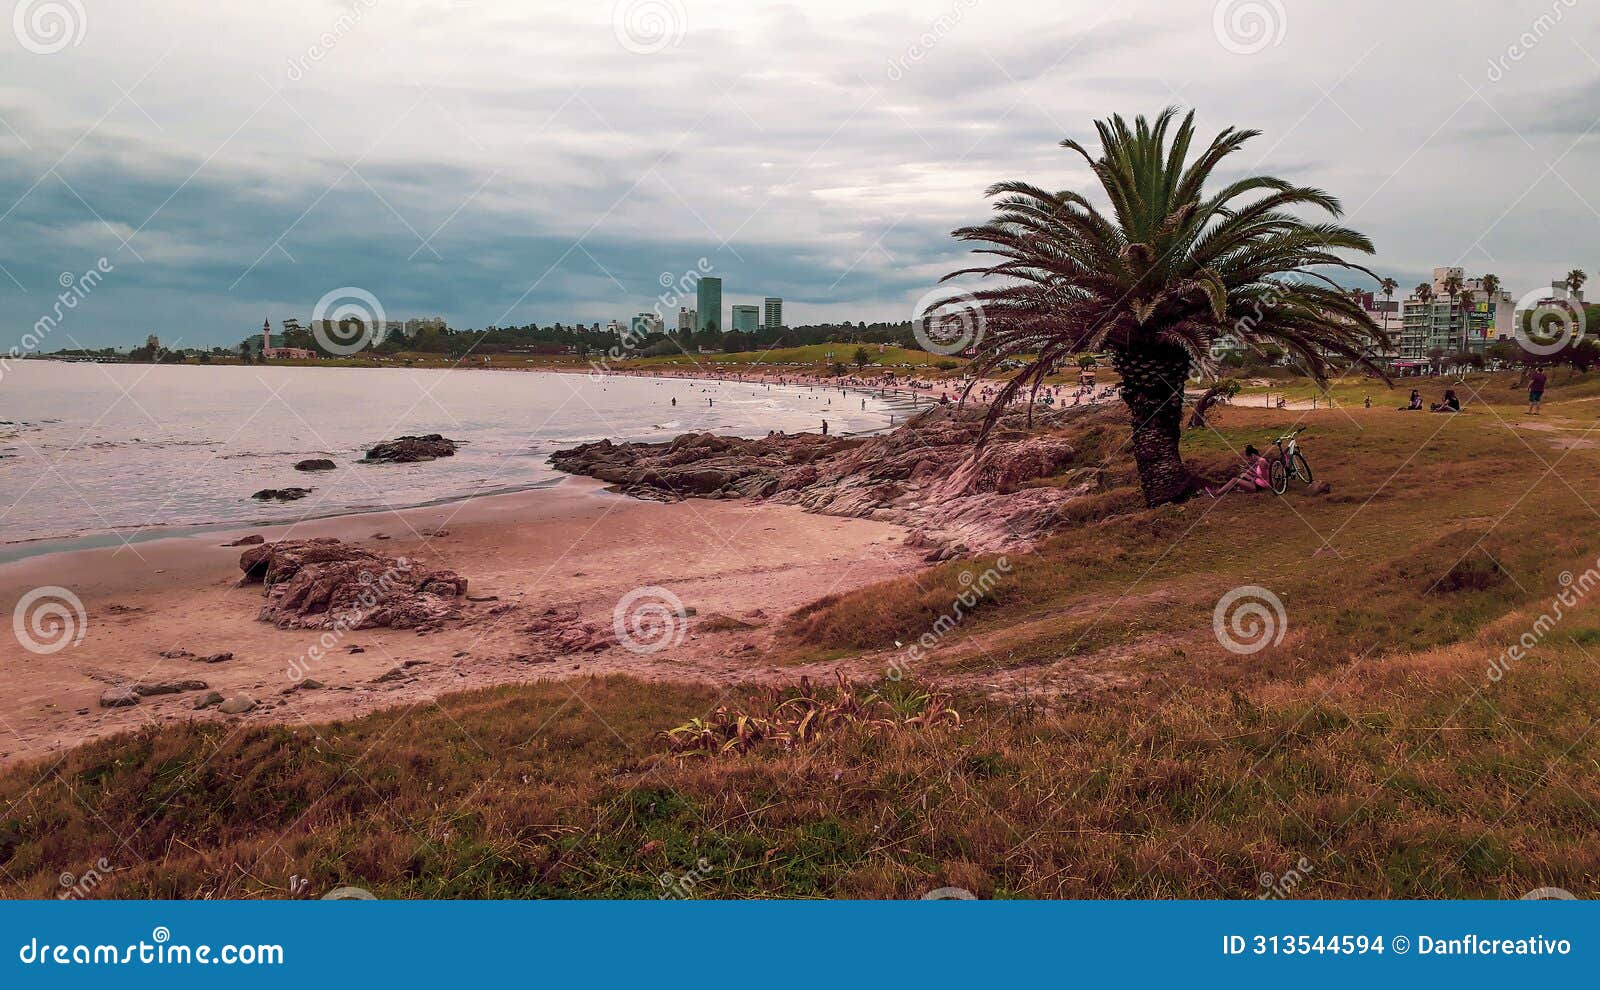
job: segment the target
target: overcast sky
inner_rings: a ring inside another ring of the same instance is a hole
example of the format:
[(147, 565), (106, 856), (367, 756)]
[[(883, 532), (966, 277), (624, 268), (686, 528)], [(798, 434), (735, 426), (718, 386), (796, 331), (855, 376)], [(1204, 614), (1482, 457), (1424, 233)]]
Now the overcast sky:
[(373, 293), (390, 319), (441, 314), (455, 327), (626, 319), (702, 258), (724, 281), (724, 306), (784, 296), (788, 323), (911, 318), (914, 303), (963, 258), (948, 231), (985, 216), (984, 187), (999, 178), (1024, 178), (1052, 188), (1086, 188), (1086, 171), (1056, 141), (1091, 138), (1094, 117), (1194, 106), (1207, 133), (1233, 123), (1265, 132), (1229, 165), (1322, 186), (1344, 200), (1352, 224), (1377, 242), (1376, 266), (1410, 288), (1438, 264), (1497, 273), (1517, 295), (1576, 266), (1600, 270), (1600, 13), (1586, 0), (1311, 2), (1307, 0), (810, 2), (646, 0), (547, 3), (504, 0), (278, 0), (3, 0), (15, 13), (0, 42), (0, 342), (12, 346), (53, 306), (65, 274), (112, 268), (44, 346), (135, 344), (153, 330), (169, 345), (234, 344), (267, 318), (307, 317), (326, 292), (350, 285)]

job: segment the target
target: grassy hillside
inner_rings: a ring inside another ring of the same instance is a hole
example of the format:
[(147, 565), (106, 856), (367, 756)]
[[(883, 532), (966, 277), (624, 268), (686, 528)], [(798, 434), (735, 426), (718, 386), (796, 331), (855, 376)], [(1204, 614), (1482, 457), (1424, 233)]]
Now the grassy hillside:
[[(103, 858), (113, 869), (95, 896), (287, 896), (290, 876), (310, 878), (309, 895), (354, 883), (387, 897), (915, 896), (947, 884), (1002, 897), (1355, 897), (1515, 897), (1545, 885), (1590, 897), (1600, 881), (1600, 735), (1592, 731), (1600, 711), (1600, 445), (1595, 406), (1578, 388), (1555, 388), (1542, 421), (1521, 415), (1509, 376), (1485, 378), (1462, 416), (1356, 409), (1301, 414), (1233, 407), (1184, 441), (1194, 464), (1223, 470), (1238, 448), (1307, 421), (1306, 455), (1330, 488), (1142, 509), (1115, 431), (1079, 438), (1088, 460), (1104, 463), (1101, 495), (1085, 503), (1074, 526), (1028, 554), (1009, 556), (999, 580), (954, 623), (940, 622), (993, 558), (957, 563), (816, 604), (789, 618), (780, 650), (757, 665), (836, 655), (903, 678), (881, 686), (898, 699), (920, 681), (952, 686), (962, 724), (914, 728), (846, 722), (788, 750), (774, 742), (715, 757), (675, 755), (659, 733), (718, 707), (770, 710), (771, 699), (616, 678), (477, 691), (341, 724), (287, 727), (178, 726), (98, 743), (0, 777), (0, 876), (8, 895), (54, 896), (62, 872), (79, 874)], [(1219, 599), (1242, 586), (1264, 587), (1283, 604), (1259, 653), (1225, 649), (1213, 620)], [(937, 630), (934, 645), (913, 662), (904, 649)]]

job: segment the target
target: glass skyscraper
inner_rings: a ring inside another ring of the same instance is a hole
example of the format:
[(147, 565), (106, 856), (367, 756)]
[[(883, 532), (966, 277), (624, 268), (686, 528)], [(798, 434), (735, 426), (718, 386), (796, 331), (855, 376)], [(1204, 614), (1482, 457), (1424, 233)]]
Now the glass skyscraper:
[(755, 305), (733, 305), (732, 310), (733, 322), (732, 329), (736, 331), (749, 332), (755, 332), (758, 328), (758, 323), (760, 312)]
[(775, 329), (783, 326), (783, 300), (779, 297), (765, 297), (764, 302), (764, 326), (769, 329)]
[(721, 317), (722, 311), (722, 278), (706, 276), (700, 279), (696, 288), (696, 331), (715, 330), (726, 330)]

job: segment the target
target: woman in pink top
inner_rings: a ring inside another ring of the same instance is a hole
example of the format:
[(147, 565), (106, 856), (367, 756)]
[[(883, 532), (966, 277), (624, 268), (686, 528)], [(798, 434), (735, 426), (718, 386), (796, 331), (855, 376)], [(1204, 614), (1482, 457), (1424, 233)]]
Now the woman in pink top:
[(1242, 473), (1218, 489), (1206, 488), (1205, 493), (1215, 498), (1233, 491), (1250, 492), (1266, 490), (1270, 487), (1269, 461), (1252, 445), (1247, 445), (1245, 449), (1246, 467)]

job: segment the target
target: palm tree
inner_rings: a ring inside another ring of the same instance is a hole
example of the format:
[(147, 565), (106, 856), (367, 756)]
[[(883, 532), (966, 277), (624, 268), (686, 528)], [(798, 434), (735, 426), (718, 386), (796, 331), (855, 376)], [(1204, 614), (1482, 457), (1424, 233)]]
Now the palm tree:
[[(1462, 278), (1456, 275), (1450, 275), (1443, 280), (1442, 287), (1450, 302), (1450, 319), (1454, 320), (1457, 315), (1456, 309), (1458, 296), (1463, 292), (1464, 284)], [(1462, 313), (1461, 347), (1464, 351), (1466, 347), (1465, 313)]]
[(1380, 291), (1385, 301), (1384, 320), (1383, 329), (1387, 333), (1389, 318), (1389, 311), (1391, 307), (1393, 293), (1398, 289), (1397, 281), (1389, 277), (1380, 278), (1379, 285)]
[(1587, 279), (1586, 273), (1581, 269), (1574, 268), (1566, 275), (1565, 282), (1570, 291), (1575, 295), (1581, 291), (1583, 285)]
[(1427, 318), (1423, 326), (1423, 343), (1432, 338), (1432, 313), (1431, 302), (1434, 297), (1434, 293), (1430, 283), (1424, 282), (1418, 284), (1413, 291), (1413, 296), (1423, 307)]
[(971, 368), (976, 378), (1010, 360), (1023, 360), (990, 407), (983, 436), (1019, 391), (1033, 391), (1070, 353), (1109, 352), (1133, 423), (1131, 445), (1147, 505), (1160, 505), (1183, 497), (1192, 487), (1178, 449), (1185, 385), (1196, 365), (1208, 367), (1212, 343), (1227, 334), (1250, 346), (1275, 344), (1295, 354), (1319, 381), (1326, 379), (1331, 359), (1342, 359), (1387, 377), (1370, 355), (1373, 344), (1387, 346), (1387, 336), (1343, 288), (1317, 269), (1342, 268), (1377, 276), (1340, 255), (1340, 251), (1373, 252), (1369, 238), (1336, 223), (1304, 221), (1287, 210), (1307, 206), (1338, 217), (1341, 204), (1329, 194), (1269, 176), (1238, 178), (1208, 196), (1204, 186), (1220, 163), (1260, 132), (1227, 128), (1191, 160), (1193, 112), (1173, 128), (1178, 110), (1169, 107), (1152, 121), (1139, 115), (1130, 126), (1120, 115), (1095, 123), (1102, 150), (1098, 159), (1074, 139), (1060, 144), (1085, 158), (1111, 204), (1108, 217), (1076, 191), (1051, 192), (1020, 180), (992, 185), (995, 215), (987, 224), (958, 229), (953, 236), (980, 245), (974, 251), (1000, 260), (946, 276), (995, 276), (1006, 284), (938, 300), (933, 318), (982, 328)]

